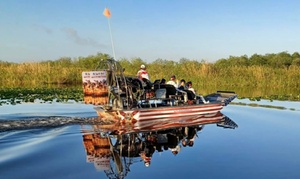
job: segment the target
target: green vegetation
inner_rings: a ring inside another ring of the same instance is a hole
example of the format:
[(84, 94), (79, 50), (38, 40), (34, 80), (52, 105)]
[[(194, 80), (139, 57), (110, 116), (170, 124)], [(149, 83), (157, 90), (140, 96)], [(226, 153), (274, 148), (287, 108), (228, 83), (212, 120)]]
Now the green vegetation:
[[(148, 63), (139, 58), (129, 60), (124, 58), (120, 60), (121, 65), (126, 69), (125, 74), (134, 76), (138, 70), (141, 64), (145, 64), (152, 80), (164, 78), (168, 80), (171, 75), (175, 74), (179, 80), (182, 79), (193, 82), (193, 87), (201, 94), (207, 94), (219, 90), (225, 90), (234, 91), (242, 98), (248, 98), (254, 100), (266, 99), (275, 100), (295, 100), (300, 101), (300, 54), (297, 52), (290, 54), (286, 52), (282, 52), (277, 54), (271, 54), (261, 55), (255, 54), (250, 57), (245, 56), (237, 57), (230, 56), (229, 58), (219, 60), (214, 63), (209, 63), (203, 60), (199, 61), (182, 58), (179, 62), (161, 59)], [(73, 99), (82, 100), (81, 91), (81, 75), (83, 71), (95, 70), (100, 60), (111, 58), (110, 55), (99, 53), (86, 57), (80, 57), (73, 59), (66, 57), (55, 60), (37, 62), (15, 63), (0, 61), (0, 99), (14, 99), (16, 98), (8, 95), (16, 95), (27, 101), (31, 101), (32, 99), (29, 94), (42, 99), (48, 94), (50, 99), (59, 99), (57, 95), (61, 93), (67, 97), (62, 96), (62, 100), (67, 99)], [(58, 88), (57, 85), (67, 85), (77, 86), (74, 88)], [(36, 95), (41, 93), (41, 97)], [(55, 93), (55, 97), (50, 95)], [(76, 91), (67, 91), (74, 89)]]
[(33, 102), (37, 99), (41, 100), (41, 102), (53, 102), (54, 100), (57, 102), (68, 102), (69, 100), (73, 100), (77, 102), (83, 100), (83, 97), (82, 88), (77, 87), (57, 88), (23, 88), (17, 87), (19, 88), (0, 88), (0, 105), (5, 104), (10, 104), (14, 105), (23, 102)]
[(270, 108), (274, 109), (285, 110), (287, 109), (292, 111), (296, 111), (296, 109), (294, 108), (288, 108), (281, 106), (265, 105), (261, 105), (254, 103), (247, 104), (245, 103), (237, 102), (239, 103), (231, 102), (232, 105), (246, 106), (257, 107)]

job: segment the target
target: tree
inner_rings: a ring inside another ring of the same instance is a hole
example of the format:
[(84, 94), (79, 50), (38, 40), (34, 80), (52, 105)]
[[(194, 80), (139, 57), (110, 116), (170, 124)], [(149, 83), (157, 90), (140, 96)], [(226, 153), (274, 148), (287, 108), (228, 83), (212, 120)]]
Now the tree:
[(215, 62), (216, 67), (217, 66), (220, 67), (225, 67), (229, 66), (229, 62), (225, 59), (221, 59)]
[(251, 56), (249, 60), (249, 65), (251, 66), (255, 65), (259, 66), (263, 66), (267, 64), (267, 60), (264, 56), (256, 54), (255, 54)]
[(295, 66), (300, 66), (300, 56), (299, 58), (293, 59), (292, 65)]
[(231, 67), (232, 66), (248, 66), (248, 58), (245, 54), (244, 56), (238, 57), (230, 56), (228, 60), (228, 61)]
[(289, 67), (292, 63), (293, 60), (291, 55), (286, 52), (280, 52), (282, 53), (274, 54), (268, 54), (266, 55), (268, 62), (268, 64), (272, 67), (278, 68), (282, 68), (284, 67), (289, 68)]
[(295, 59), (300, 58), (300, 54), (298, 52), (294, 52), (292, 55), (292, 58)]

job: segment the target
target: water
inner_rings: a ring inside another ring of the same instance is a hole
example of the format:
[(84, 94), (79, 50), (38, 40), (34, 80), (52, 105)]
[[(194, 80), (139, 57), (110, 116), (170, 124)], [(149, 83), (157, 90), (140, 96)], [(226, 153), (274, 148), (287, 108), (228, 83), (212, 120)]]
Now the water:
[[(178, 135), (180, 150), (175, 156), (174, 152), (175, 146), (166, 150), (162, 147), (160, 152), (156, 151), (152, 154), (150, 166), (146, 167), (144, 162), (140, 156), (130, 158), (129, 170), (119, 176), (109, 172), (106, 167), (112, 167), (110, 171), (118, 172), (118, 167), (113, 160), (104, 160), (101, 150), (110, 150), (110, 148), (100, 147), (93, 150), (99, 152), (101, 157), (96, 158), (89, 155), (86, 148), (89, 144), (91, 136), (102, 141), (108, 141), (108, 133), (98, 129), (99, 125), (94, 123), (88, 124), (91, 120), (97, 118), (93, 106), (80, 104), (71, 102), (66, 104), (58, 103), (47, 104), (31, 103), (16, 105), (5, 105), (0, 107), (0, 125), (3, 129), (0, 135), (0, 178), (118, 178), (184, 178), (300, 178), (299, 168), (300, 164), (300, 140), (300, 102), (277, 101), (273, 102), (265, 101), (259, 101), (258, 106), (242, 105), (228, 105), (222, 110), (222, 114), (231, 119), (239, 127), (225, 128), (214, 123), (198, 125), (196, 138), (192, 147), (188, 146), (184, 147), (180, 137)], [(166, 139), (166, 133), (159, 132), (159, 140), (163, 143)], [(145, 140), (150, 133), (139, 134), (138, 138)], [(233, 100), (245, 104), (255, 103), (247, 100)], [(16, 125), (4, 129), (3, 125), (11, 124), (13, 121)], [(117, 143), (116, 138), (110, 138), (113, 144)], [(260, 106), (273, 106), (282, 108), (268, 108)], [(172, 136), (175, 132), (171, 130), (167, 135)], [(151, 136), (158, 135), (158, 133), (152, 132)], [(20, 125), (29, 125), (26, 127), (20, 128)], [(126, 134), (121, 139), (126, 140)], [(119, 159), (115, 156), (114, 160)], [(60, 123), (57, 121), (65, 121)]]

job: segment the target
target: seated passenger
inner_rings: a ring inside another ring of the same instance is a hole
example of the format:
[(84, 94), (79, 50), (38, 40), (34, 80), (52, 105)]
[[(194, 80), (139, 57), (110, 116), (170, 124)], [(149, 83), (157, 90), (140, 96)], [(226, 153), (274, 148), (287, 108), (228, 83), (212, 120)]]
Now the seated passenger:
[(166, 83), (167, 84), (173, 85), (175, 88), (178, 88), (178, 80), (176, 80), (176, 76), (174, 75), (172, 75), (170, 79), (171, 80)]
[(145, 65), (141, 65), (140, 69), (137, 73), (137, 77), (142, 80), (143, 78), (149, 80), (150, 82), (150, 78), (148, 72), (147, 73)]
[(177, 88), (180, 90), (187, 90), (187, 87), (184, 79), (183, 78), (180, 82), (180, 86)]
[(196, 93), (193, 87), (192, 86), (192, 82), (190, 80), (188, 83), (187, 81), (187, 86), (188, 90), (192, 91), (195, 95)]

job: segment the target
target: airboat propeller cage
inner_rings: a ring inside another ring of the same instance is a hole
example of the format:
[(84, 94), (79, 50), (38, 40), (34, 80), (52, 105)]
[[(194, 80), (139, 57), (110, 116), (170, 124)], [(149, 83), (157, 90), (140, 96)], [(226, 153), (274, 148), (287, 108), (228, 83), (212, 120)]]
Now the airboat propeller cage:
[(95, 70), (93, 71), (82, 72), (82, 79), (84, 95), (84, 102), (87, 104), (100, 105), (107, 109), (123, 109), (123, 105), (125, 101), (127, 107), (131, 106), (131, 105), (135, 99), (131, 88), (127, 86), (127, 82), (125, 77), (123, 73), (124, 70), (121, 65), (117, 61), (113, 59), (109, 59), (105, 60), (101, 59), (99, 63)]

